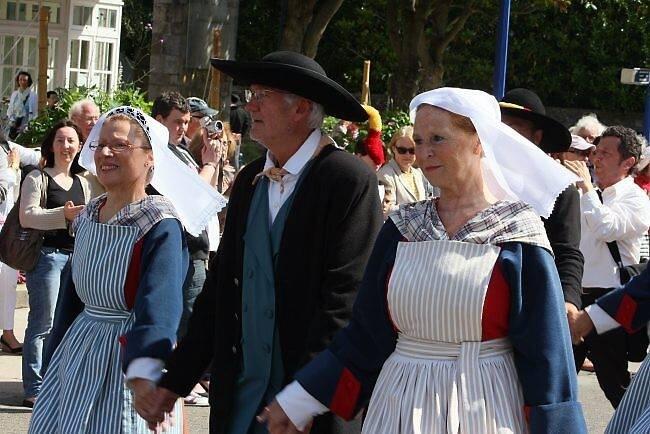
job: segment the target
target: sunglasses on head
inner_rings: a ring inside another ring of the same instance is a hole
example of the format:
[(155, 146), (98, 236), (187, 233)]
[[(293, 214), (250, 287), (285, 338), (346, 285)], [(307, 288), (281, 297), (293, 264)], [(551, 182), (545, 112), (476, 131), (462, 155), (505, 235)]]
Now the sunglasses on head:
[(404, 155), (408, 153), (412, 155), (416, 154), (415, 153), (415, 149), (413, 148), (408, 148), (396, 146), (395, 147), (396, 150), (399, 154)]

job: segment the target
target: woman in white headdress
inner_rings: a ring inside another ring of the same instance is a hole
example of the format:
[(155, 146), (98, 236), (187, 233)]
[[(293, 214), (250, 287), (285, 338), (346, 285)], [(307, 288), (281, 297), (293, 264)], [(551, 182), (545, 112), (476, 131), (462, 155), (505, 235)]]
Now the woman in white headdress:
[[(164, 359), (173, 349), (182, 309), (182, 287), (188, 267), (189, 257), (183, 234), (183, 226), (191, 233), (198, 233), (224, 204), (223, 198), (178, 160), (168, 149), (168, 133), (165, 127), (135, 108), (119, 107), (104, 115), (91, 131), (79, 163), (96, 175), (106, 190), (105, 194), (91, 201), (70, 226), (76, 238), (76, 246), (72, 261), (72, 281), (62, 297), (53, 339), (60, 339), (62, 329), (68, 329), (57, 347), (45, 377), (30, 424), (30, 433), (149, 433), (147, 424), (136, 412), (140, 401), (146, 399), (161, 374)], [(150, 182), (162, 196), (147, 196), (145, 189)], [(170, 432), (182, 432), (182, 418), (178, 417)]]
[[(419, 94), (410, 104), (417, 158), (427, 179), (441, 190), (439, 198), (403, 205), (389, 217), (378, 237), (363, 280), (349, 326), (338, 334), (331, 345), (295, 376), (296, 380), (278, 395), (276, 401), (259, 416), (274, 434), (307, 427), (312, 417), (329, 410), (349, 419), (367, 406), (363, 433), (482, 433), (587, 433), (577, 394), (571, 346), (558, 275), (540, 216), (550, 215), (557, 195), (574, 180), (571, 174), (501, 121), (499, 107), (493, 96), (474, 90), (443, 88)], [(540, 182), (526, 183), (529, 178)]]

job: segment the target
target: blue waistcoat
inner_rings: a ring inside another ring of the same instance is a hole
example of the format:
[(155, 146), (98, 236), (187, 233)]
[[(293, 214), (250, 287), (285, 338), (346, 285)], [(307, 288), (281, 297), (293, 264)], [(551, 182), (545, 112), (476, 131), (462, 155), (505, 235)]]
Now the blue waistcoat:
[(287, 199), (279, 211), (272, 225), (269, 225), (270, 219), (268, 200), (269, 178), (261, 177), (256, 187), (251, 203), (244, 240), (245, 246), (244, 251), (242, 297), (242, 346), (243, 368), (238, 379), (232, 416), (228, 430), (229, 434), (267, 433), (266, 428), (255, 421), (255, 417), (261, 409), (275, 397), (282, 389), (284, 375), (278, 331), (275, 319), (276, 315), (275, 292), (275, 263), (280, 247), (284, 225), (296, 191), (312, 163), (308, 163), (302, 171), (293, 192)]

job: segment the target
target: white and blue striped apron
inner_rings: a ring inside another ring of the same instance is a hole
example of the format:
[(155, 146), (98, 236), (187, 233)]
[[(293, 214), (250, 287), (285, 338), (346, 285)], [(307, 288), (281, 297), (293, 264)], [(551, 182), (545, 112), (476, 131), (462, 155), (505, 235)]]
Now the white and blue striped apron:
[[(122, 369), (122, 350), (119, 339), (130, 330), (134, 322), (134, 314), (127, 307), (124, 290), (127, 273), (139, 231), (136, 227), (99, 224), (84, 219), (77, 228), (75, 246), (72, 262), (72, 274), (76, 291), (85, 306), (84, 310), (72, 324), (55, 353), (47, 372), (41, 392), (35, 405), (29, 431), (35, 434), (64, 433), (112, 434), (127, 433), (150, 433), (144, 420), (138, 416), (133, 406), (133, 396), (131, 391), (125, 387)], [(175, 408), (175, 425), (169, 433), (182, 433), (182, 417), (180, 403)]]
[(507, 338), (503, 338), (482, 342), (482, 311), (487, 289), (500, 249), (492, 245), (438, 240), (399, 243), (387, 294), (390, 316), (399, 331), (395, 352), (385, 362), (373, 392), (363, 430), (367, 434), (395, 433), (400, 434), (420, 433), (425, 434), (498, 434), (527, 432), (524, 410), (523, 396), (515, 368), (512, 349)]

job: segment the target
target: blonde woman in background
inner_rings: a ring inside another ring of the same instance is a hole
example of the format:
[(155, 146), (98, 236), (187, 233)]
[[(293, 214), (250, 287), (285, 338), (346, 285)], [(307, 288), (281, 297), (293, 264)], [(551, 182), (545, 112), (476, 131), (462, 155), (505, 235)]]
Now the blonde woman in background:
[(420, 169), (414, 166), (416, 162), (415, 151), (415, 144), (413, 140), (413, 126), (406, 126), (399, 129), (393, 136), (389, 144), (389, 149), (393, 158), (377, 172), (378, 180), (393, 194), (386, 194), (384, 201), (384, 217), (386, 218), (389, 213), (395, 210), (402, 204), (421, 201), (434, 196), (437, 189), (429, 184)]

